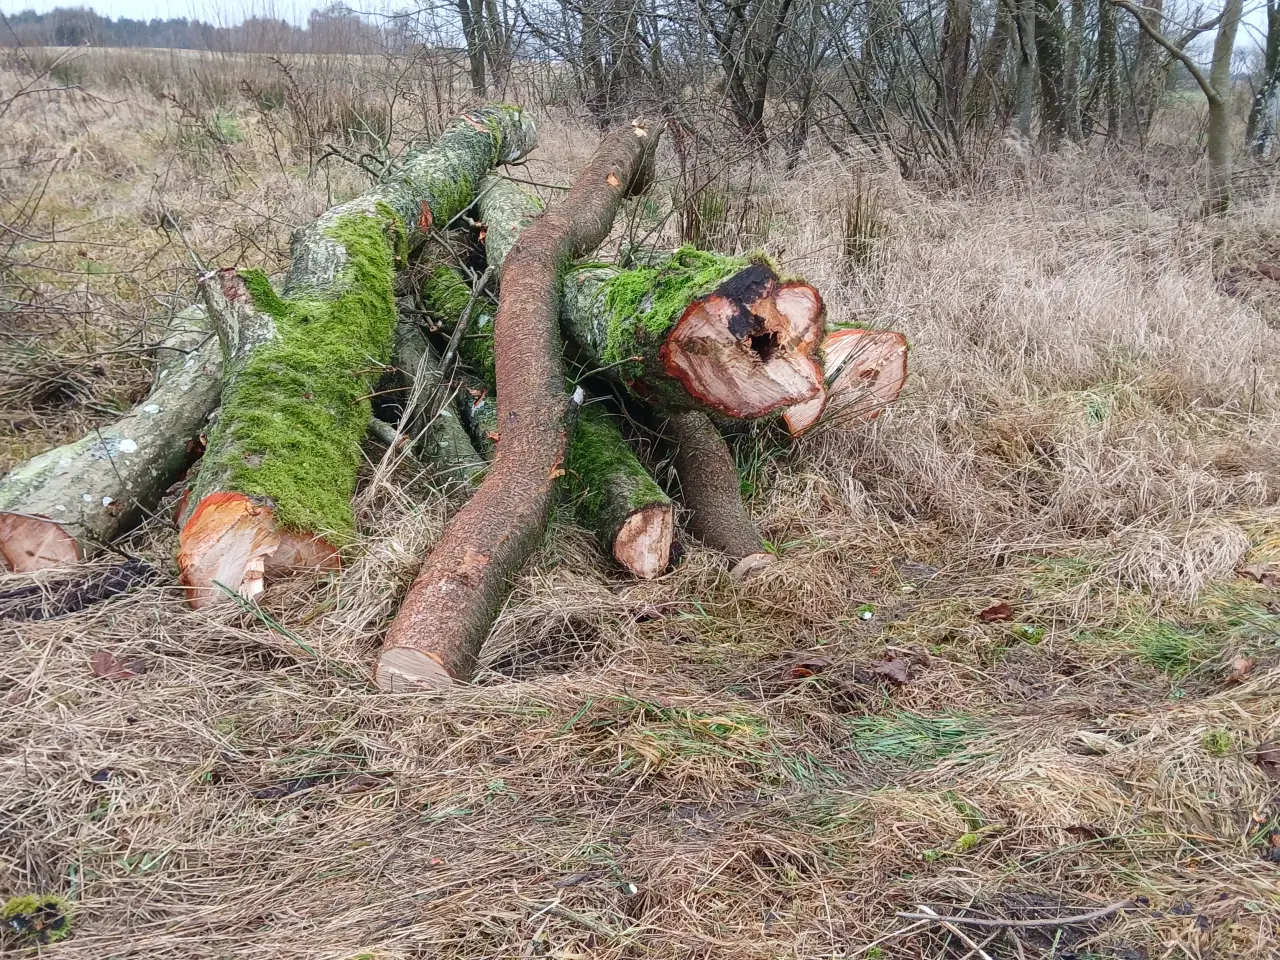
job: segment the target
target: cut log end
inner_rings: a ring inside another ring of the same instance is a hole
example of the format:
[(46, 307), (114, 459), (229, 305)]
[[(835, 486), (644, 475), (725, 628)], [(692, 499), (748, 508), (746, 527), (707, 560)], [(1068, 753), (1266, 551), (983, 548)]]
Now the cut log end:
[(900, 393), (906, 380), (908, 344), (904, 335), (892, 331), (846, 329), (832, 332), (823, 340), (822, 353), (827, 386), (812, 399), (788, 407), (782, 418), (791, 436), (800, 436), (826, 415), (854, 422), (874, 420)]
[(804, 282), (779, 283), (771, 268), (755, 263), (735, 275), (710, 294), (691, 302), (660, 351), (667, 372), (681, 381), (686, 390), (699, 401), (732, 417), (750, 419), (814, 397), (822, 390), (822, 373), (812, 354), (822, 334), (826, 308), (818, 291)]
[(648, 506), (636, 511), (626, 518), (614, 541), (613, 554), (619, 564), (640, 579), (653, 579), (662, 574), (668, 567), (674, 531), (674, 507), (668, 503)]
[(73, 535), (51, 518), (13, 512), (0, 512), (0, 569), (21, 573), (77, 564), (81, 558), (79, 547)]
[(188, 602), (196, 609), (229, 598), (219, 584), (251, 602), (265, 589), (265, 578), (301, 569), (338, 569), (340, 562), (337, 551), (321, 538), (289, 531), (276, 523), (272, 509), (239, 493), (217, 493), (206, 497), (198, 504), (181, 531), (177, 561), (182, 585), (186, 586)]
[(377, 687), (384, 692), (404, 692), (446, 688), (455, 684), (455, 680), (441, 663), (429, 654), (406, 647), (393, 647), (384, 650), (379, 656), (375, 670), (374, 680)]

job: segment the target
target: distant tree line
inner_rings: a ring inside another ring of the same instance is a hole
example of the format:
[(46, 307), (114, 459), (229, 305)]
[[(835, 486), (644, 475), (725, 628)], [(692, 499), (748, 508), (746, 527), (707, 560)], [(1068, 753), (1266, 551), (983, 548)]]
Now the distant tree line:
[(384, 32), (340, 3), (312, 12), (305, 27), (280, 19), (252, 17), (235, 26), (224, 26), (183, 17), (145, 20), (126, 18), (112, 19), (85, 8), (58, 8), (45, 14), (29, 10), (5, 16), (0, 28), (0, 46), (39, 46), (152, 47), (233, 52), (373, 52), (384, 47)]

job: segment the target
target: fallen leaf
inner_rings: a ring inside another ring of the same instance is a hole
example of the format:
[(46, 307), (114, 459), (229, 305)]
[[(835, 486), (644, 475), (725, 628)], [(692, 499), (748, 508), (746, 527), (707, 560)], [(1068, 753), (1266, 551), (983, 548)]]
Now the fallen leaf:
[(429, 205), (426, 201), (422, 201), (420, 207), (420, 212), (418, 220), (418, 227), (419, 231), (424, 233), (430, 230), (434, 222), (434, 215)]
[(607, 183), (611, 186), (616, 188), (621, 186), (621, 182), (614, 172), (610, 172), (607, 178)]
[(900, 685), (905, 684), (911, 679), (908, 662), (890, 657), (873, 665), (872, 670), (875, 675)]
[(633, 622), (639, 623), (662, 619), (666, 616), (662, 608), (658, 605), (648, 604), (636, 611), (632, 618)]
[(794, 665), (791, 670), (791, 676), (795, 679), (802, 679), (815, 676), (830, 668), (832, 664), (830, 660), (820, 657), (811, 657)]
[(338, 794), (352, 794), (366, 792), (377, 788), (383, 785), (385, 781), (383, 777), (362, 773), (358, 773), (350, 776), (341, 782), (337, 790)]
[(1272, 262), (1262, 262), (1257, 265), (1258, 273), (1271, 280), (1276, 281), (1280, 281), (1280, 263)]
[(95, 676), (108, 680), (117, 681), (135, 678), (147, 672), (147, 663), (139, 658), (120, 659), (108, 650), (99, 650), (91, 659), (90, 663), (91, 669)]
[(1251, 658), (1241, 656), (1234, 659), (1232, 662), (1230, 671), (1226, 679), (1228, 683), (1239, 683), (1244, 681), (1256, 666), (1256, 661)]
[(1237, 575), (1254, 581), (1270, 588), (1280, 589), (1280, 573), (1264, 565), (1252, 565), (1237, 569)]
[(1013, 611), (1011, 606), (1006, 602), (1001, 602), (982, 610), (978, 614), (979, 620), (984, 623), (990, 623), (1002, 621), (1007, 621), (1013, 619)]
[(1280, 782), (1280, 742), (1267, 742), (1259, 745), (1255, 750), (1254, 760), (1266, 775), (1276, 781)]
[(1272, 615), (1280, 615), (1280, 601), (1272, 601), (1265, 604), (1264, 608), (1266, 612)]

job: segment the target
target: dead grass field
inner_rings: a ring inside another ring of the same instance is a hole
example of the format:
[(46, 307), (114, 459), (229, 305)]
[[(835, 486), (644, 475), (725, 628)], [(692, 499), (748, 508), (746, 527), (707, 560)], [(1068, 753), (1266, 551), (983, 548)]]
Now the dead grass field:
[[(909, 335), (912, 377), (898, 406), (869, 426), (833, 426), (786, 449), (752, 436), (741, 447), (753, 512), (783, 561), (739, 587), (692, 541), (676, 571), (650, 584), (619, 581), (586, 535), (561, 516), (491, 635), (479, 684), (441, 697), (373, 693), (367, 676), (382, 631), (450, 504), (373, 445), (358, 510), (363, 542), (341, 575), (270, 589), (261, 613), (187, 610), (170, 578), (63, 620), (0, 625), (0, 893), (59, 892), (74, 905), (74, 937), (42, 952), (56, 958), (765, 957), (957, 958), (972, 950), (944, 928), (895, 919), (917, 907), (1029, 919), (1068, 915), (1127, 900), (1133, 908), (1090, 924), (1011, 930), (984, 947), (990, 957), (1276, 958), (1280, 922), (1280, 786), (1254, 758), (1257, 745), (1280, 739), (1280, 592), (1234, 572), (1280, 560), (1280, 285), (1253, 268), (1280, 257), (1280, 197), (1255, 173), (1228, 219), (1198, 223), (1186, 151), (1002, 158), (963, 188), (905, 181), (870, 157), (854, 165), (816, 150), (795, 178), (772, 173), (751, 217), (785, 265), (817, 283), (838, 319), (859, 319)], [(198, 100), (199, 83), (173, 101), (85, 72), (82, 90), (22, 97), (0, 125), (0, 218), (10, 224), (23, 197), (42, 198), (8, 283), (37, 307), (0, 314), (0, 469), (102, 423), (143, 393), (150, 374), (143, 347), (193, 295), (193, 261), (280, 267), (291, 228), (361, 188), (363, 173), (336, 160), (316, 166), (281, 118), (221, 78), (222, 99)], [(595, 146), (596, 133), (547, 107), (530, 178), (565, 184)], [(842, 256), (841, 211), (856, 174), (874, 195), (881, 227), (852, 271)], [(176, 533), (163, 512), (124, 545), (171, 572)], [(463, 100), (424, 95), (402, 123), (437, 122)], [(105, 649), (139, 675), (113, 681), (94, 675), (89, 662)], [(910, 665), (904, 685), (875, 673), (888, 656)], [(662, 184), (643, 215), (659, 216), (672, 191)], [(8, 65), (0, 89), (20, 82), (22, 64)]]

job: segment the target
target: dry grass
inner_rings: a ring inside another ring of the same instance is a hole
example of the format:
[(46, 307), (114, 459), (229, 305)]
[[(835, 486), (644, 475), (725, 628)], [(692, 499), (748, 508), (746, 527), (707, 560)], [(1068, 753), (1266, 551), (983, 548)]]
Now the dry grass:
[[(1280, 738), (1276, 595), (1232, 574), (1243, 563), (1280, 563), (1280, 343), (1266, 320), (1280, 287), (1231, 298), (1216, 287), (1225, 269), (1276, 255), (1278, 200), (1267, 192), (1246, 199), (1225, 223), (1194, 222), (1187, 175), (1157, 168), (1163, 187), (1133, 187), (1144, 157), (1011, 159), (963, 191), (906, 183), (869, 159), (853, 168), (816, 153), (794, 178), (776, 181), (757, 224), (786, 264), (821, 287), (835, 318), (902, 329), (912, 340), (912, 376), (902, 402), (871, 426), (834, 425), (786, 450), (752, 437), (741, 448), (757, 518), (785, 560), (741, 588), (692, 542), (678, 571), (649, 584), (619, 582), (585, 533), (560, 516), (492, 633), (479, 685), (440, 697), (377, 695), (366, 680), (373, 652), (421, 553), (439, 532), (451, 505), (419, 477), (371, 461), (358, 509), (365, 539), (341, 576), (271, 590), (262, 611), (189, 612), (169, 580), (57, 622), (0, 626), (0, 896), (60, 891), (75, 904), (75, 937), (47, 953), (59, 957), (952, 957), (969, 950), (946, 932), (893, 919), (918, 905), (1031, 918), (1143, 898), (1136, 909), (1090, 925), (997, 938), (991, 956), (1272, 958), (1280, 931), (1280, 867), (1263, 856), (1280, 824), (1276, 785), (1251, 760), (1255, 744)], [(104, 90), (27, 99), (0, 139), (0, 196), (21, 197), (47, 178), (40, 235), (68, 240), (20, 247), (36, 306), (1, 328), (5, 367), (73, 385), (40, 399), (21, 376), (4, 380), (3, 466), (83, 431), (145, 388), (145, 360), (101, 351), (142, 346), (191, 292), (193, 267), (177, 230), (157, 226), (168, 212), (207, 262), (280, 265), (291, 227), (361, 185), (359, 170), (310, 164), (315, 144), (287, 137), (248, 99), (189, 105)], [(592, 132), (553, 113), (530, 177), (564, 183), (593, 148)], [(876, 240), (850, 269), (845, 197), (875, 204)], [(130, 539), (129, 550), (168, 565), (175, 534), (158, 518)], [(94, 677), (88, 662), (101, 649), (146, 663), (146, 674), (117, 682)], [(886, 685), (870, 669), (888, 654), (910, 662), (910, 683)], [(661, 190), (633, 219), (655, 226), (670, 206)], [(1226, 682), (1233, 659), (1259, 662), (1242, 684)], [(984, 622), (977, 613), (1003, 601), (1013, 619)]]

